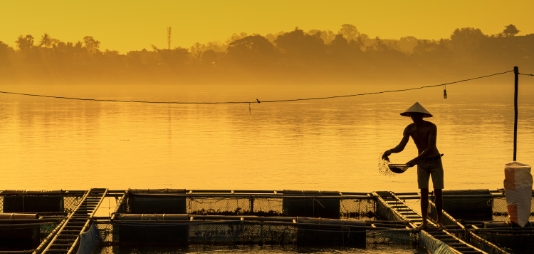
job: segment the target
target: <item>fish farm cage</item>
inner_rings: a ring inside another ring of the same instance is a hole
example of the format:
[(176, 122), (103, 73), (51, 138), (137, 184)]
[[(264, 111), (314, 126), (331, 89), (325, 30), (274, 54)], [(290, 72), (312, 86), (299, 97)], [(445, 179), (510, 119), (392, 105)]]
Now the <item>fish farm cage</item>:
[[(374, 245), (400, 245), (426, 249), (430, 252), (451, 253), (529, 253), (534, 247), (534, 208), (531, 201), (531, 211), (529, 221), (524, 228), (509, 221), (504, 190), (459, 190), (443, 191), (443, 230), (436, 230), (435, 225), (436, 211), (432, 195), (428, 209), (430, 222), (427, 229), (420, 231), (413, 230), (422, 220), (419, 208), (419, 193), (397, 193), (389, 191), (355, 192), (285, 190), (216, 190), (148, 189), (108, 190), (103, 187), (87, 190), (26, 191), (16, 190), (0, 190), (0, 253), (117, 253), (122, 248), (165, 246), (180, 248), (192, 248), (200, 246), (228, 246), (243, 245), (350, 248), (367, 248)], [(103, 216), (97, 212), (104, 200), (112, 204), (113, 211)]]

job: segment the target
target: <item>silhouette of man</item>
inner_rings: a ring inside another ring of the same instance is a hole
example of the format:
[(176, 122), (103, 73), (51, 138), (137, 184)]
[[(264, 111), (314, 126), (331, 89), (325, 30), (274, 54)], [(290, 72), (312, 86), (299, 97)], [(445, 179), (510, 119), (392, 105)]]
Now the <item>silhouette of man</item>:
[(397, 146), (384, 152), (381, 158), (385, 158), (392, 153), (398, 153), (403, 151), (411, 136), (418, 150), (418, 156), (405, 163), (410, 166), (417, 165), (418, 186), (421, 192), (421, 209), (423, 221), (416, 229), (418, 230), (425, 229), (427, 226), (429, 183), (429, 178), (432, 177), (437, 215), (437, 221), (438, 229), (442, 229), (442, 225), (441, 221), (442, 215), (442, 190), (444, 187), (444, 173), (441, 159), (441, 155), (438, 150), (436, 145), (437, 133), (437, 129), (436, 125), (428, 121), (423, 120), (423, 118), (432, 117), (430, 113), (417, 102), (400, 115), (410, 117), (414, 123), (409, 124), (404, 130), (403, 137)]

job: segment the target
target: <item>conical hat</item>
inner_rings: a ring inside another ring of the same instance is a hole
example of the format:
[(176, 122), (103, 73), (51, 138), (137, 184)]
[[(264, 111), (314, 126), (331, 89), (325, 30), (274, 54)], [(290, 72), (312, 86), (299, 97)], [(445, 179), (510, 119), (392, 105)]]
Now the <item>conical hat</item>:
[(414, 104), (404, 112), (399, 115), (410, 117), (410, 113), (422, 113), (423, 115), (423, 117), (432, 117), (432, 114), (431, 114), (421, 105), (417, 102)]

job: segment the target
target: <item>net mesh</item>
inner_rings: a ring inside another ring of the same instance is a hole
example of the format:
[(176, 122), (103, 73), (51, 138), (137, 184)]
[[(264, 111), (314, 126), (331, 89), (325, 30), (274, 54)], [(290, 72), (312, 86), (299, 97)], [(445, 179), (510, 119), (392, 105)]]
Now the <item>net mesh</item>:
[[(241, 197), (188, 197), (185, 199), (186, 205), (184, 213), (195, 215), (246, 215), (269, 216), (282, 216), (286, 215), (283, 206), (284, 198), (250, 197), (245, 198)], [(339, 198), (339, 218), (344, 219), (358, 220), (367, 219), (372, 219), (376, 217), (375, 210), (375, 201), (371, 198), (353, 199)], [(133, 213), (132, 204), (126, 198), (125, 202), (119, 202), (117, 209), (117, 213)]]
[[(355, 229), (341, 226), (306, 226), (295, 224), (264, 222), (240, 221), (208, 221), (200, 223), (164, 224), (160, 223), (156, 224), (144, 223), (128, 224), (128, 230), (146, 231), (153, 227), (163, 231), (173, 227), (185, 227), (187, 234), (182, 240), (173, 242), (189, 245), (255, 245), (312, 246), (362, 247), (378, 244), (413, 245), (417, 243), (418, 235), (411, 230), (399, 228), (376, 230)], [(106, 221), (97, 221), (96, 224), (105, 245), (143, 245), (130, 242), (125, 244), (121, 239), (120, 229), (126, 224)]]
[(499, 247), (493, 243), (486, 240), (477, 234), (473, 232), (469, 232), (470, 238), (470, 239), (469, 243), (478, 248), (490, 254), (506, 254), (511, 252), (512, 250), (508, 248), (504, 247)]
[[(532, 240), (534, 237), (534, 231), (529, 232), (505, 231), (478, 231), (474, 233), (478, 236), (483, 240), (492, 244), (500, 249), (499, 251), (504, 251), (512, 253), (531, 253), (534, 248), (534, 244)], [(494, 251), (498, 254), (500, 252)]]
[[(48, 193), (44, 192), (40, 193), (29, 193), (25, 191), (0, 191), (0, 212), (4, 213), (13, 212), (43, 212), (49, 212), (68, 213), (73, 211), (80, 203), (85, 192), (77, 192), (73, 193), (61, 192)], [(60, 201), (53, 206), (45, 203), (51, 200), (56, 201)], [(33, 202), (34, 206), (29, 206), (27, 205)]]

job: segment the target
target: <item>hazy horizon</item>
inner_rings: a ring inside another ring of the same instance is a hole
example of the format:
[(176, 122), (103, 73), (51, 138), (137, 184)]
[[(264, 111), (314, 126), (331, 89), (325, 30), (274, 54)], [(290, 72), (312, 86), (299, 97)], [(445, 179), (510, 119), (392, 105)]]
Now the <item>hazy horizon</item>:
[(77, 41), (86, 36), (92, 36), (102, 42), (101, 50), (116, 50), (123, 54), (129, 51), (150, 48), (152, 44), (165, 49), (167, 45), (167, 26), (172, 28), (171, 46), (187, 48), (198, 42), (203, 44), (213, 41), (225, 42), (235, 33), (259, 34), (264, 36), (270, 33), (275, 34), (281, 31), (290, 31), (297, 27), (306, 31), (314, 29), (325, 31), (330, 30), (335, 32), (342, 24), (354, 24), (360, 32), (368, 34), (370, 38), (395, 39), (410, 36), (420, 39), (437, 40), (450, 37), (455, 28), (470, 27), (480, 28), (484, 34), (497, 34), (507, 25), (514, 24), (520, 29), (519, 35), (534, 33), (534, 22), (532, 22), (530, 10), (534, 9), (534, 2), (527, 0), (516, 0), (504, 2), (495, 0), (480, 2), (472, 1), (453, 1), (427, 2), (418, 0), (402, 1), (363, 2), (359, 1), (279, 1), (170, 1), (133, 2), (121, 0), (112, 2), (99, 0), (86, 3), (67, 2), (55, 0), (45, 2), (33, 0), (24, 2), (14, 1), (7, 1), (0, 10), (0, 22), (13, 25), (5, 26), (0, 33), (0, 41), (12, 45), (18, 36), (30, 34), (37, 36), (47, 33), (54, 38), (60, 38), (65, 41)]
[(534, 26), (529, 11), (534, 9), (534, 2), (528, 0), (469, 2), (444, 1), (428, 2), (419, 0), (370, 2), (362, 1), (299, 1), (174, 1), (128, 2), (121, 0), (111, 2), (96, 0), (89, 3), (66, 2), (55, 0), (44, 2), (32, 0), (23, 2), (9, 1), (0, 10), (0, 22), (7, 25), (0, 32), (0, 83), (7, 84), (145, 84), (249, 83), (254, 84), (298, 83), (353, 84), (360, 82), (441, 83), (511, 70), (515, 66), (519, 66), (521, 72), (532, 73), (534, 69)]

